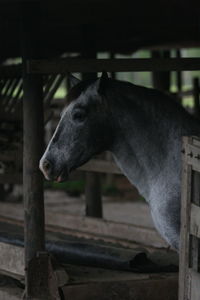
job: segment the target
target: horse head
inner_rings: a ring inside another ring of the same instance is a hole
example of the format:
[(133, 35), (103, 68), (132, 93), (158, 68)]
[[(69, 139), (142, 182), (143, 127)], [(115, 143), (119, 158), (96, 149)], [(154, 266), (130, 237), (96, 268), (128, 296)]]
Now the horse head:
[(40, 168), (47, 180), (55, 180), (59, 182), (64, 181), (67, 179), (69, 173), (86, 162), (94, 155), (108, 149), (112, 141), (112, 119), (108, 104), (106, 102), (105, 92), (107, 83), (110, 80), (103, 73), (102, 77), (92, 81), (81, 81), (71, 76), (70, 79), (71, 87), (67, 97), (68, 99), (68, 105), (63, 111), (57, 127), (40, 161)]

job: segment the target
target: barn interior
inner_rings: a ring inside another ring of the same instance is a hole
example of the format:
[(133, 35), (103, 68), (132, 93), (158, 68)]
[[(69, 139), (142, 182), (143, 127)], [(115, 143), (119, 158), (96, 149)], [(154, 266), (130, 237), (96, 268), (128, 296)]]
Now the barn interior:
[[(111, 188), (116, 189), (116, 184), (130, 188), (109, 153), (104, 153), (88, 162), (71, 175), (70, 181), (82, 183), (77, 188), (73, 188), (71, 193), (78, 193), (76, 200), (72, 199), (55, 184), (45, 182), (38, 168), (39, 160), (48, 141), (54, 130), (62, 109), (66, 104), (66, 95), (68, 88), (68, 76), (71, 72), (84, 79), (93, 78), (105, 70), (112, 78), (128, 80), (141, 85), (151, 86), (172, 95), (178, 102), (198, 117), (200, 112), (199, 99), (200, 42), (199, 1), (164, 0), (151, 2), (146, 0), (139, 1), (85, 0), (32, 1), (0, 0), (0, 33), (1, 39), (0, 66), (0, 161), (1, 165), (0, 182), (1, 199), (0, 226), (0, 299), (21, 299), (23, 293), (26, 299), (161, 299), (178, 299), (178, 256), (157, 233), (152, 224), (147, 207), (142, 200), (130, 204), (122, 199), (127, 194), (121, 189), (119, 194)], [(134, 189), (127, 198), (141, 198)], [(13, 196), (17, 189), (20, 193), (20, 200)], [(131, 209), (135, 210), (133, 222)], [(106, 191), (102, 191), (102, 180)], [(44, 215), (44, 197), (46, 206)]]

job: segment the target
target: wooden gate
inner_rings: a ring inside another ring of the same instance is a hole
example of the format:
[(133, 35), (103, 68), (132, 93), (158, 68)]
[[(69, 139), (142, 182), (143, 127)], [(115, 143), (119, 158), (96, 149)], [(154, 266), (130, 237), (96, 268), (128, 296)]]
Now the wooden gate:
[(184, 137), (183, 142), (183, 147), (182, 151), (183, 155), (182, 184), (182, 199), (181, 222), (181, 234), (180, 257), (179, 287), (179, 300), (200, 300), (200, 138), (192, 137)]

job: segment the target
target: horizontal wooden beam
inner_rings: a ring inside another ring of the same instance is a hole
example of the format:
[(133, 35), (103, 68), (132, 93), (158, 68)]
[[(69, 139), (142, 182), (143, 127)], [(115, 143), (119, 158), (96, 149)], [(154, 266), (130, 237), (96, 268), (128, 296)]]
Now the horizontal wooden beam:
[[(101, 239), (109, 242), (116, 243), (126, 246), (130, 245), (132, 243), (140, 244), (144, 245), (148, 247), (161, 248), (168, 248), (167, 244), (160, 236), (154, 228), (140, 226), (127, 223), (121, 223), (113, 221), (101, 219), (68, 214), (59, 212), (58, 213), (46, 211), (46, 230), (51, 231), (60, 232), (77, 236), (82, 237), (93, 239)], [(20, 207), (14, 207), (6, 203), (1, 203), (1, 211), (0, 220), (4, 222), (23, 222), (23, 212)], [(13, 219), (9, 218), (14, 215)]]
[(104, 161), (106, 160), (95, 159), (91, 159), (91, 160), (82, 166), (77, 169), (77, 170), (84, 171), (104, 173), (113, 174), (122, 174), (121, 170), (120, 170), (114, 162)]
[(12, 78), (21, 77), (22, 73), (22, 66), (21, 64), (18, 64), (14, 65), (5, 65), (0, 67), (0, 77), (3, 78)]
[(144, 59), (92, 59), (70, 58), (65, 59), (49, 60), (31, 60), (27, 62), (27, 72), (37, 74), (66, 74), (69, 72), (100, 72), (104, 71), (115, 72), (130, 72), (153, 71), (185, 71), (200, 70), (200, 58), (178, 58)]
[(98, 280), (91, 279), (86, 282), (82, 282), (71, 285), (69, 284), (61, 288), (65, 299), (73, 299), (80, 300), (93, 299), (97, 300), (108, 299), (113, 299), (117, 300), (126, 299), (132, 300), (137, 299), (147, 300), (151, 299), (156, 300), (168, 300), (166, 299), (176, 300), (178, 297), (178, 286), (177, 275), (171, 274), (163, 274), (159, 276), (158, 274), (149, 274), (149, 278), (144, 279), (139, 277), (141, 274), (134, 275), (133, 279), (127, 278), (123, 278), (124, 274), (119, 274), (112, 273), (114, 278), (107, 280), (105, 272), (101, 270), (102, 277)]
[[(94, 172), (112, 174), (122, 174), (122, 173), (115, 163), (103, 160), (95, 159), (91, 159), (90, 161), (79, 168), (76, 170), (85, 171)], [(22, 174), (20, 173), (7, 173), (3, 174), (0, 174), (0, 183), (22, 183)], [(0, 160), (5, 161), (14, 160), (15, 162), (16, 158), (15, 152), (12, 152), (13, 156), (8, 154), (9, 155), (5, 154), (0, 155)]]

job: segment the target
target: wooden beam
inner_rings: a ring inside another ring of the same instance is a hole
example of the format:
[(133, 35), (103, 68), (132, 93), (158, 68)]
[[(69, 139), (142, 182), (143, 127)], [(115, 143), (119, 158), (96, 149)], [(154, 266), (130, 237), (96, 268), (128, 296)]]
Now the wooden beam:
[[(129, 246), (134, 243), (147, 246), (147, 247), (162, 248), (168, 248), (168, 244), (161, 238), (157, 231), (153, 228), (136, 225), (125, 223), (95, 218), (81, 216), (58, 212), (48, 212), (48, 209), (46, 212), (46, 230), (50, 231), (59, 232), (80, 237), (82, 237), (99, 240), (100, 239), (110, 242), (118, 243), (125, 246)], [(6, 222), (14, 222), (19, 221), (22, 225), (23, 218), (22, 211), (20, 207), (13, 208), (12, 204), (10, 205), (1, 203), (1, 211), (0, 220)], [(15, 216), (15, 218), (11, 219), (10, 216)]]
[[(91, 159), (91, 160), (82, 166), (77, 169), (77, 171), (84, 171), (101, 173), (114, 174), (122, 174), (121, 170), (120, 170), (114, 162), (111, 162), (103, 160), (97, 159)], [(21, 184), (22, 182), (22, 174), (20, 173), (7, 173), (3, 174), (0, 174), (0, 183), (6, 183)], [(0, 155), (0, 159), (4, 160), (2, 161), (13, 159), (17, 158), (16, 157), (16, 156), (13, 152), (13, 157), (8, 155)]]
[(7, 243), (0, 242), (0, 254), (1, 252), (0, 259), (0, 269), (11, 273), (15, 273), (13, 274), (18, 275), (24, 276), (25, 272), (24, 263), (24, 248), (19, 246), (11, 245)]
[(104, 161), (106, 160), (95, 159), (91, 159), (91, 160), (82, 166), (77, 169), (77, 170), (84, 171), (89, 171), (102, 173), (117, 174), (122, 174), (121, 170), (120, 170), (114, 162)]
[(192, 142), (192, 137), (183, 137), (183, 148), (184, 150), (182, 159), (183, 161), (182, 172), (182, 176), (181, 199), (181, 222), (180, 245), (180, 260), (179, 267), (180, 265), (179, 275), (179, 300), (184, 300), (188, 299), (187, 294), (188, 296), (188, 282), (187, 273), (189, 258), (189, 234), (190, 214), (191, 188), (192, 169), (191, 165), (189, 165), (187, 160), (189, 156), (188, 155), (188, 148)]
[(198, 272), (196, 272), (190, 269), (189, 272), (189, 276), (190, 286), (191, 284), (190, 289), (191, 293), (190, 298), (186, 298), (188, 299), (195, 300), (199, 300), (200, 292), (199, 293), (200, 283), (200, 273)]
[(191, 204), (191, 209), (190, 226), (190, 233), (195, 236), (199, 238), (200, 238), (200, 207), (194, 204)]
[(113, 72), (126, 72), (157, 71), (185, 71), (200, 70), (200, 58), (171, 58), (149, 59), (93, 59), (71, 58), (66, 59), (50, 60), (29, 60), (27, 63), (27, 72), (30, 74), (67, 74), (67, 72), (100, 72), (104, 71)]
[(103, 300), (111, 299), (120, 300), (122, 299), (127, 300), (134, 300), (138, 299), (147, 300), (153, 299), (151, 300), (177, 300), (178, 295), (178, 284), (176, 275), (170, 274), (165, 274), (161, 276), (152, 274), (146, 279), (140, 279), (139, 277), (131, 280), (127, 278), (123, 280), (123, 274), (117, 276), (113, 274), (113, 278), (109, 280), (104, 278), (104, 274), (102, 270), (102, 279), (98, 280), (93, 280), (78, 284), (71, 285), (67, 285), (61, 288), (65, 299), (88, 300), (88, 299)]
[[(40, 15), (39, 2), (35, 2), (29, 3), (23, 2), (21, 8), (22, 17), (21, 24), (21, 45), (23, 64), (23, 88), (24, 92), (23, 103), (23, 184), (24, 216), (24, 229), (25, 251), (25, 299), (34, 299), (32, 287), (32, 277), (37, 277), (42, 278), (43, 275), (40, 268), (31, 268), (31, 262), (36, 256), (38, 252), (45, 250), (44, 210), (43, 185), (43, 178), (41, 173), (39, 170), (39, 161), (42, 155), (44, 146), (43, 143), (44, 120), (43, 107), (43, 83), (41, 75), (29, 74), (26, 71), (26, 64), (28, 59), (41, 57), (39, 52), (41, 40), (40, 39)], [(41, 280), (39, 290), (40, 288), (42, 296), (46, 286), (46, 281)], [(34, 18), (37, 14), (37, 20)]]

